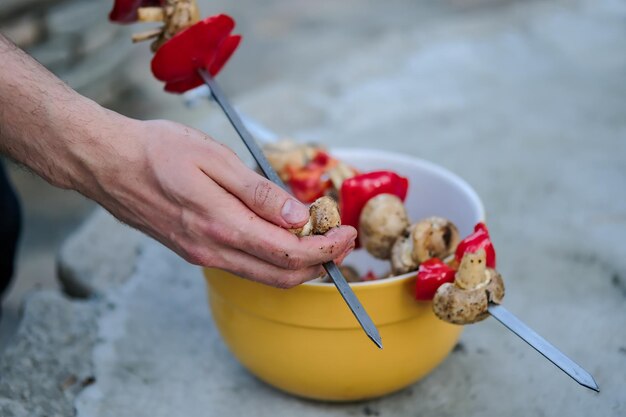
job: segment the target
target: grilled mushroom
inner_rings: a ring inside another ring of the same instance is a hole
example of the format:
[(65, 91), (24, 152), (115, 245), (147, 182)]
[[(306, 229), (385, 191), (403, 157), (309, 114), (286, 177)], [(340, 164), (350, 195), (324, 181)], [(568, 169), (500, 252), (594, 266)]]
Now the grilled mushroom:
[(459, 325), (470, 324), (485, 319), (488, 315), (488, 306), (490, 302), (498, 304), (502, 301), (505, 292), (502, 277), (497, 271), (486, 266), (486, 255), (483, 248), (475, 253), (466, 253), (463, 257), (453, 283), (446, 283), (439, 287), (433, 299), (433, 312), (442, 320)]
[(367, 202), (362, 211), (359, 222), (359, 234), (360, 242), (370, 254), (377, 258), (384, 259), (389, 259), (391, 256), (391, 249), (394, 243), (403, 232), (409, 225), (408, 215), (401, 199), (394, 195), (390, 194), (381, 194), (372, 198)]
[(422, 262), (434, 257), (443, 259), (450, 255), (455, 251), (460, 239), (458, 230), (452, 221), (439, 217), (429, 217), (414, 224), (405, 229), (404, 235), (397, 239), (391, 250), (392, 271), (396, 274), (401, 274), (416, 270)]
[(290, 229), (290, 231), (300, 237), (324, 234), (332, 228), (340, 226), (341, 221), (337, 204), (333, 199), (327, 196), (324, 196), (313, 202), (309, 208), (310, 215), (309, 220), (303, 227), (295, 229)]

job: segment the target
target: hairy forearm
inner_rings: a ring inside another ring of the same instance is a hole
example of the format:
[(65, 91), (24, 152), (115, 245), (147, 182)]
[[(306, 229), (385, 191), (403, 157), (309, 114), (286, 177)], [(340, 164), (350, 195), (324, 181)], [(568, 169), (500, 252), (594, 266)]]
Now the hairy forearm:
[(94, 171), (99, 161), (114, 144), (105, 142), (117, 138), (113, 129), (119, 129), (121, 119), (130, 120), (107, 110), (75, 92), (36, 61), (0, 35), (0, 152), (28, 167), (51, 183), (59, 187), (76, 189), (83, 192), (97, 183)]

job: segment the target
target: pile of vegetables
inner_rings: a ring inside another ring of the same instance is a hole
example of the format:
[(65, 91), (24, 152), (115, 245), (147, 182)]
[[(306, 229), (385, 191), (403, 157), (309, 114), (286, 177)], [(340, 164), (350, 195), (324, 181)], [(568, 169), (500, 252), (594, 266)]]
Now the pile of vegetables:
[(464, 324), (484, 319), (488, 302), (499, 302), (504, 294), (504, 286), (500, 275), (495, 271), (496, 257), (494, 246), (485, 223), (477, 223), (473, 233), (461, 240), (457, 227), (449, 220), (439, 217), (430, 217), (411, 223), (404, 204), (409, 185), (408, 180), (394, 172), (386, 170), (367, 172), (361, 172), (334, 158), (322, 147), (310, 144), (301, 144), (288, 140), (283, 140), (276, 143), (267, 145), (264, 150), (269, 161), (281, 177), (291, 188), (294, 195), (305, 203), (313, 203), (312, 208), (320, 205), (318, 199), (334, 199), (340, 208), (337, 214), (336, 206), (331, 211), (335, 217), (340, 216), (341, 223), (357, 227), (359, 244), (373, 256), (390, 262), (390, 273), (384, 277), (377, 277), (370, 271), (364, 276), (359, 276), (355, 269), (348, 266), (341, 267), (347, 280), (353, 282), (370, 281), (417, 271), (414, 295), (417, 300), (424, 301), (434, 300), (433, 309), (440, 318), (456, 324)]

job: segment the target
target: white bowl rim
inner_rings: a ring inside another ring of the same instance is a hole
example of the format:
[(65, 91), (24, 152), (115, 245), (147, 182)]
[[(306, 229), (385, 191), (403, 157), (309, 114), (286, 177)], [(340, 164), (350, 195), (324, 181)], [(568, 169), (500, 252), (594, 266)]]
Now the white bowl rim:
[[(350, 154), (352, 156), (372, 156), (381, 157), (413, 164), (447, 178), (466, 193), (478, 209), (479, 215), (479, 221), (485, 221), (485, 208), (480, 198), (474, 189), (470, 186), (468, 182), (453, 172), (433, 162), (416, 157), (408, 156), (404, 154), (371, 148), (331, 148), (328, 152), (332, 155)], [(348, 283), (352, 286), (367, 286), (388, 285), (394, 282), (406, 280), (415, 277), (418, 271), (413, 271), (408, 273), (396, 276), (371, 281), (352, 283)], [(306, 282), (300, 285), (311, 286), (327, 287), (333, 285), (332, 283), (322, 282)]]

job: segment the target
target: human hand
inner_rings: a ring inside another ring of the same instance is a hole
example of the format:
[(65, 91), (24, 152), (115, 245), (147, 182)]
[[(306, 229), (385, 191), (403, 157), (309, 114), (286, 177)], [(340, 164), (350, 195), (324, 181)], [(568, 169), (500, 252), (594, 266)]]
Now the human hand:
[(337, 228), (322, 236), (299, 238), (284, 229), (301, 227), (308, 219), (308, 210), (281, 189), (247, 168), (232, 151), (200, 132), (172, 122), (162, 121), (136, 121), (112, 112), (81, 96), (0, 35), (0, 127), (0, 152), (25, 165), (54, 185), (75, 190), (98, 202), (118, 218), (155, 238), (194, 264), (222, 268), (254, 280), (279, 287), (291, 287), (322, 274), (321, 262), (339, 260), (353, 248), (357, 231), (350, 227)]
[(110, 145), (104, 152), (88, 157), (85, 163), (91, 166), (96, 184), (81, 190), (123, 221), (155, 238), (193, 264), (221, 268), (256, 281), (282, 288), (288, 288), (324, 274), (320, 263), (332, 260), (341, 261), (354, 247), (356, 230), (348, 225), (333, 229), (323, 236), (297, 237), (285, 229), (300, 227), (308, 220), (308, 209), (283, 190), (244, 165), (230, 149), (196, 130), (168, 121), (153, 121), (141, 122), (114, 115), (112, 134), (106, 142)]

